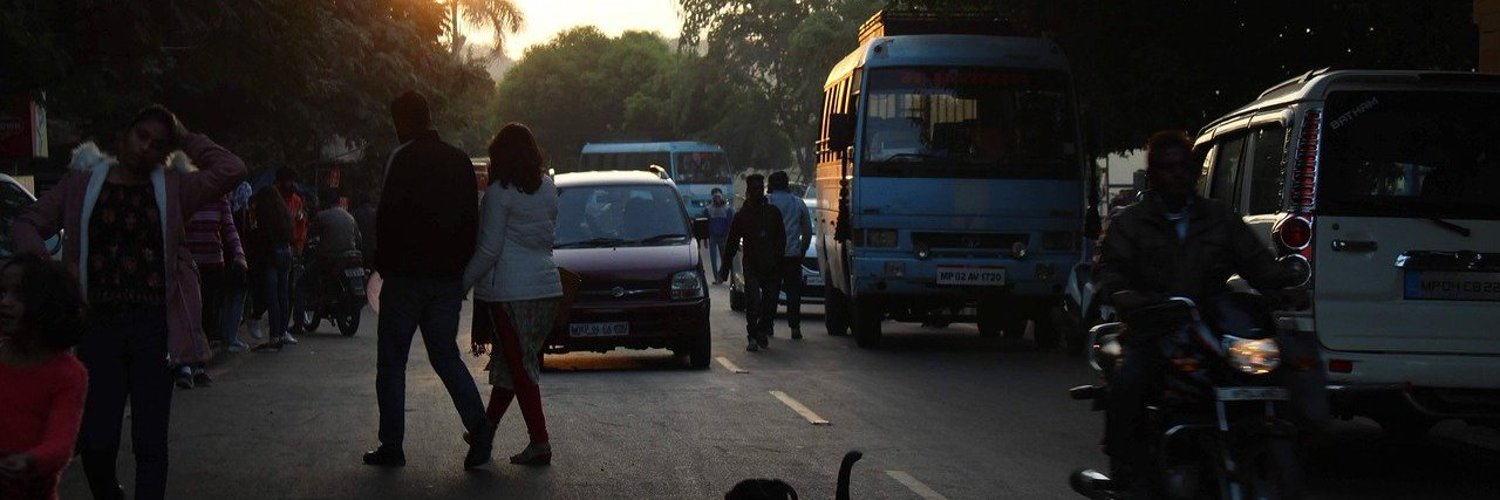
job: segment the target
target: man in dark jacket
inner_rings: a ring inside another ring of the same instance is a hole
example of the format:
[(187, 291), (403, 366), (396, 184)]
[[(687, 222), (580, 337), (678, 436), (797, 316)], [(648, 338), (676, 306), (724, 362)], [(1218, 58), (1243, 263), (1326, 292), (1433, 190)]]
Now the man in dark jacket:
[[(1269, 251), (1235, 212), (1220, 202), (1197, 196), (1194, 189), (1202, 169), (1193, 161), (1192, 144), (1185, 132), (1173, 131), (1154, 134), (1147, 144), (1148, 173), (1151, 188), (1140, 202), (1121, 211), (1111, 221), (1103, 238), (1094, 277), (1100, 291), (1122, 314), (1173, 296), (1187, 297), (1204, 307), (1229, 291), (1226, 280), (1237, 273), (1258, 290), (1274, 293), (1297, 284), (1299, 276), (1276, 263)], [(1139, 480), (1149, 464), (1143, 433), (1144, 407), (1149, 393), (1162, 379), (1167, 362), (1160, 349), (1150, 348), (1160, 332), (1134, 330), (1126, 335), (1123, 362), (1111, 384), (1106, 418), (1105, 451), (1111, 457), (1116, 479), (1129, 482)]]
[[(377, 209), (376, 232), (382, 236), (376, 249), (374, 270), (384, 278), (377, 335), (377, 395), (380, 417), (379, 448), (364, 455), (365, 464), (384, 466), (404, 466), (405, 368), (415, 331), (420, 326), (429, 361), (451, 396), (467, 430), (476, 437), (491, 433), (477, 387), (460, 354), (456, 341), (463, 298), (462, 274), (476, 244), (479, 202), (473, 184), (473, 167), (466, 153), (440, 140), (432, 125), (427, 102), (422, 95), (410, 90), (392, 102), (392, 114), (401, 145), (393, 152), (387, 167), (381, 201)], [(471, 445), (469, 455), (488, 452)], [(474, 443), (490, 443), (490, 439), (473, 439)]]
[[(768, 346), (778, 302), (778, 287), (781, 258), (786, 246), (786, 235), (780, 211), (769, 203), (766, 197), (764, 177), (758, 174), (746, 177), (746, 199), (732, 220), (724, 249), (724, 262), (732, 263), (742, 244), (744, 248), (742, 263), (746, 301), (746, 314), (748, 342), (747, 351), (755, 352)], [(721, 274), (727, 273), (730, 266), (725, 266)]]

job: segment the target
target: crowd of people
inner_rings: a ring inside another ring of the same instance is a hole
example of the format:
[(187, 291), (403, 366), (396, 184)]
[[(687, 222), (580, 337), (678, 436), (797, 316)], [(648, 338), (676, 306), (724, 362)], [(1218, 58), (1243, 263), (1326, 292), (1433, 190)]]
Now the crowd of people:
[[(168, 425), (173, 390), (212, 386), (205, 364), (218, 353), (277, 352), (297, 342), (292, 310), (315, 288), (299, 286), (299, 270), (351, 251), (364, 251), (383, 278), (384, 309), (379, 317), (376, 380), (380, 447), (364, 455), (365, 464), (403, 466), (405, 367), (414, 335), (420, 327), (431, 363), (452, 396), (466, 431), (465, 469), (489, 463), (497, 425), (513, 400), (518, 402), (531, 438), (529, 446), (509, 460), (520, 465), (549, 465), (552, 454), (541, 405), (538, 352), (562, 309), (565, 274), (551, 260), (558, 196), (531, 131), (522, 124), (508, 124), (490, 143), (490, 183), (481, 207), (468, 155), (438, 138), (425, 97), (409, 91), (392, 102), (392, 113), (402, 145), (390, 158), (378, 207), (370, 193), (354, 193), (354, 210), (346, 210), (337, 191), (325, 190), (306, 203), (293, 170), (278, 170), (274, 183), (256, 188), (247, 182), (245, 162), (203, 135), (189, 132), (170, 110), (156, 105), (141, 110), (112, 140), (86, 143), (76, 149), (68, 175), (16, 219), (11, 229), (18, 256), (0, 265), (0, 429), (0, 498), (55, 498), (62, 471), (76, 454), (95, 498), (125, 498), (115, 470), (128, 403), (135, 463), (134, 499), (158, 499), (166, 496)], [(490, 353), (490, 398), (487, 409), (456, 345), (460, 310), (472, 288), (484, 327), (474, 333), (474, 354)], [(45, 254), (45, 235), (67, 233), (60, 261)], [(241, 331), (261, 342), (253, 348), (242, 339)], [(377, 246), (376, 232), (390, 236)]]

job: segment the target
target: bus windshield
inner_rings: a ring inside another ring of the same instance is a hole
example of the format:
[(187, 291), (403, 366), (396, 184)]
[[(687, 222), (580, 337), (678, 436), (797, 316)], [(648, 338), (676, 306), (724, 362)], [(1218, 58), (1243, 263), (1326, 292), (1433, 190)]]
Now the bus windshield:
[(1081, 176), (1071, 102), (1065, 73), (986, 68), (878, 68), (869, 72), (864, 120), (862, 175), (881, 177), (1032, 178), (1039, 179), (1074, 179)]
[(589, 153), (582, 155), (578, 171), (644, 170), (651, 165), (655, 165), (665, 168), (669, 168), (669, 154), (663, 150), (654, 152), (606, 153)]
[(728, 184), (730, 179), (729, 168), (725, 154), (718, 152), (687, 152), (675, 154), (675, 166), (674, 181), (680, 184)]

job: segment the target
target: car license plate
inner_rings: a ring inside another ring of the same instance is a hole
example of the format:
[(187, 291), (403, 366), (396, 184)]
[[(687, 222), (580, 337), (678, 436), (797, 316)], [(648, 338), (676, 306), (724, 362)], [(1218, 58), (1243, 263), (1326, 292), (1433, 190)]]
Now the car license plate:
[(821, 275), (809, 275), (804, 278), (805, 285), (813, 287), (819, 287), (824, 285), (824, 281)]
[(961, 267), (937, 266), (937, 280), (938, 285), (981, 286), (1000, 286), (1005, 285), (1006, 269), (999, 267)]
[(1404, 299), (1412, 300), (1500, 301), (1500, 273), (1492, 272), (1432, 271), (1409, 271), (1405, 273)]
[(569, 325), (569, 330), (570, 336), (583, 338), (594, 337), (608, 337), (625, 336), (629, 335), (629, 322), (603, 322), (601, 323), (575, 323)]
[(347, 269), (344, 271), (344, 275), (349, 278), (364, 278), (364, 269), (352, 268), (354, 269)]
[(1222, 387), (1216, 388), (1218, 399), (1222, 401), (1255, 401), (1270, 400), (1275, 401), (1288, 400), (1289, 396), (1287, 390), (1281, 387), (1252, 386), (1244, 387)]

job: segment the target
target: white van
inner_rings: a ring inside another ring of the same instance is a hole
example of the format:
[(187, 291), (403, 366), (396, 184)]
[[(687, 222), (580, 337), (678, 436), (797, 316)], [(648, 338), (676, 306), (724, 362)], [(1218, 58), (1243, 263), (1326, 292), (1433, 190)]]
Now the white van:
[(1336, 416), (1370, 415), (1391, 433), (1421, 434), (1439, 419), (1456, 418), (1493, 425), (1500, 417), (1500, 213), (1500, 75), (1410, 71), (1319, 71), (1308, 73), (1268, 89), (1256, 101), (1206, 126), (1197, 139), (1197, 153), (1204, 158), (1203, 195), (1231, 204), (1281, 258), (1306, 268), (1314, 305), (1308, 312), (1276, 314), (1281, 328), (1314, 334), (1320, 342)]

